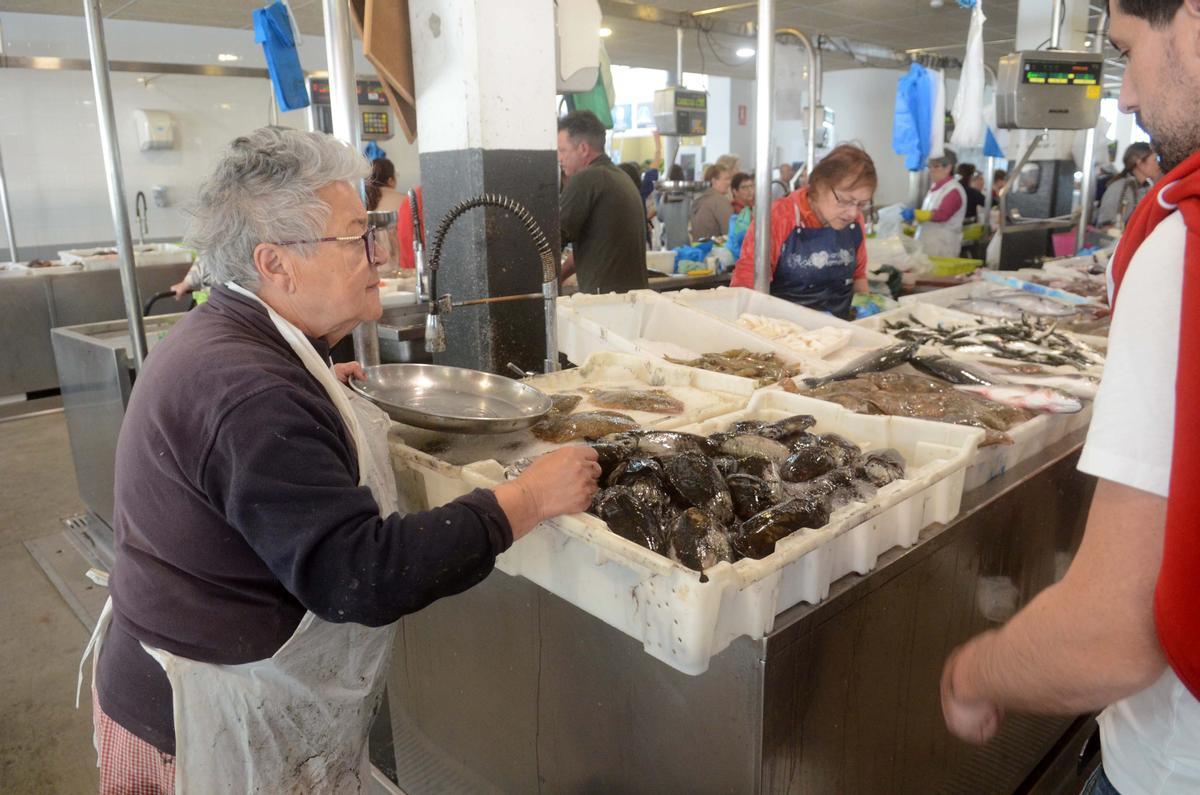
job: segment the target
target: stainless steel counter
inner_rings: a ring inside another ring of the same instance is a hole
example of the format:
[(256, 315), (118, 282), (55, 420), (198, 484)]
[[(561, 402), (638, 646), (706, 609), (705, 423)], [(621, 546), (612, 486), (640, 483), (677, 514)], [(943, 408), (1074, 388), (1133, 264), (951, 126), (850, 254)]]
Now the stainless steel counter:
[[(0, 397), (57, 388), (59, 384), (51, 341), (51, 328), (125, 319), (119, 273), (115, 268), (67, 273), (0, 277), (0, 340), (4, 340), (0, 354)], [(185, 265), (139, 266), (137, 272), (139, 287), (144, 301), (182, 279), (189, 266)], [(181, 307), (172, 301), (162, 301), (154, 309), (155, 314), (177, 312)]]
[(1079, 542), (1094, 481), (1074, 470), (1083, 438), (1081, 431), (965, 497), (961, 514), (950, 524), (925, 529), (916, 547), (889, 551), (870, 575), (844, 577), (820, 605), (798, 605), (778, 617), (774, 631), (760, 642), (740, 637), (700, 676), (688, 677), (647, 656), (640, 643), (525, 580), (495, 572), (480, 586), (404, 619), (388, 683), (399, 783), (407, 793), (482, 791), (580, 793), (618, 792), (1009, 793), (1023, 787), (1037, 793), (1082, 780), (1071, 755), (1087, 736), (1085, 719), (1010, 716), (999, 738), (979, 749), (951, 739), (941, 721), (938, 686), (942, 663), (951, 648), (1005, 617), (997, 593), (1022, 606), (1063, 572)]

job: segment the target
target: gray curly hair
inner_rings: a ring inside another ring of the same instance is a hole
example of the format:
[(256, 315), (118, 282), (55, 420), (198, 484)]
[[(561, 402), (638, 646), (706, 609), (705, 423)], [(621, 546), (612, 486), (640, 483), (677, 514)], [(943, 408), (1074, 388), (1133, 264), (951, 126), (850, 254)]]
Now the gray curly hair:
[[(214, 283), (235, 282), (247, 288), (258, 287), (259, 279), (253, 260), (254, 248), (261, 243), (321, 238), (331, 209), (315, 193), (334, 182), (364, 179), (371, 171), (367, 160), (341, 141), (325, 134), (268, 126), (234, 140), (200, 190), (185, 240), (200, 252)], [(315, 243), (295, 246), (301, 256), (312, 256)]]

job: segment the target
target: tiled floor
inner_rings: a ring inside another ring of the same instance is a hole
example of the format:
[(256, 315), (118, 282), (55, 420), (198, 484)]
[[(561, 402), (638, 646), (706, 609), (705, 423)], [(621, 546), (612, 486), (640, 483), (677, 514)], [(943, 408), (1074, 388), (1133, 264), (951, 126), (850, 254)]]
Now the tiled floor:
[[(62, 535), (63, 518), (82, 511), (72, 467), (65, 421), (61, 412), (32, 418), (0, 422), (0, 713), (0, 793), (95, 793), (98, 782), (91, 739), (90, 697), (84, 692), (85, 709), (75, 710), (74, 703), (78, 661), (89, 634), (24, 545), (28, 541)], [(53, 538), (37, 546), (52, 555), (57, 552)]]

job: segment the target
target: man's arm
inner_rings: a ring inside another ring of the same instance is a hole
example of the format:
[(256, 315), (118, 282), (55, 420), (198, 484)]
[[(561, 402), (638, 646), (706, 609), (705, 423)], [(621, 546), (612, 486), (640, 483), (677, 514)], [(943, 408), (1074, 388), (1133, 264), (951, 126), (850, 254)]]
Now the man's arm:
[(1041, 593), (1003, 628), (978, 636), (956, 651), (948, 662), (943, 680), (943, 706), (950, 729), (966, 739), (984, 740), (971, 719), (986, 705), (1042, 713), (1076, 714), (1098, 709), (1150, 686), (1163, 672), (1166, 663), (1156, 637), (1153, 610), (1155, 582), (1161, 565), (1167, 501), (1162, 497), (1110, 481), (1100, 480), (1093, 499), (1082, 544), (1064, 579)]

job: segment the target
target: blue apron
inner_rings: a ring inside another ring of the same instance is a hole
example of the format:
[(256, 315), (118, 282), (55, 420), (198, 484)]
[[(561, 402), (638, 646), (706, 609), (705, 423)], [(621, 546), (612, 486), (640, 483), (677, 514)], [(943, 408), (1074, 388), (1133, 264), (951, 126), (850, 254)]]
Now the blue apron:
[(807, 307), (843, 318), (850, 316), (853, 293), (853, 283), (858, 250), (863, 238), (862, 228), (855, 222), (841, 231), (830, 227), (806, 228), (800, 226), (799, 209), (796, 208), (796, 227), (782, 246), (770, 291), (772, 295)]

